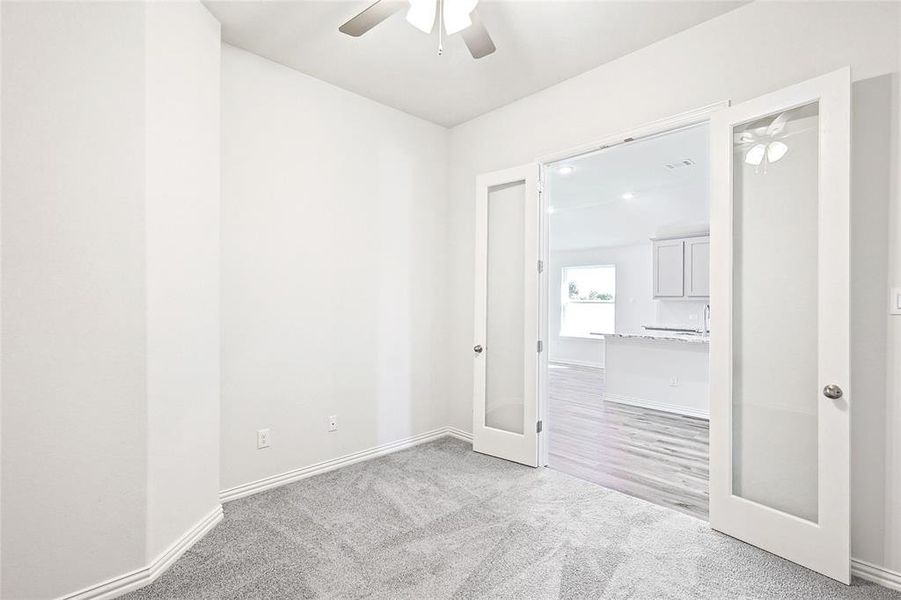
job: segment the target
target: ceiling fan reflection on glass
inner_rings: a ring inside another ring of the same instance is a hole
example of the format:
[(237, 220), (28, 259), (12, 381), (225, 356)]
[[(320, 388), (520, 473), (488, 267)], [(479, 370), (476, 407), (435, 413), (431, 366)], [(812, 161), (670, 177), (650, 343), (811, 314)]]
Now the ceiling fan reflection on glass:
[(438, 38), (438, 56), (444, 54), (444, 37), (460, 33), (473, 58), (478, 59), (492, 54), (496, 48), (476, 9), (479, 0), (378, 0), (339, 27), (339, 32), (358, 38), (395, 13), (407, 8), (406, 19), (411, 25), (427, 34), (431, 34), (437, 22)]
[(784, 157), (790, 148), (782, 140), (790, 135), (786, 132), (786, 126), (788, 122), (788, 114), (784, 112), (777, 116), (768, 126), (748, 129), (735, 135), (735, 144), (744, 151), (744, 162), (759, 169), (762, 165), (765, 173), (768, 164), (776, 163)]

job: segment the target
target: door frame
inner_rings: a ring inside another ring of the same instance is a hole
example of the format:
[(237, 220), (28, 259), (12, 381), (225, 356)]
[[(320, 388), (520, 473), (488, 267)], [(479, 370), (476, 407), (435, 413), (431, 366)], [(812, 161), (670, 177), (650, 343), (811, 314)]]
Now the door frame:
[(549, 449), (548, 412), (548, 362), (550, 333), (548, 329), (549, 307), (549, 283), (548, 276), (549, 254), (549, 229), (548, 210), (551, 191), (548, 187), (547, 173), (554, 163), (578, 158), (613, 147), (667, 134), (686, 128), (709, 122), (712, 115), (722, 109), (730, 106), (730, 101), (724, 100), (608, 135), (596, 138), (591, 141), (562, 150), (541, 154), (535, 160), (539, 166), (539, 205), (540, 209), (539, 230), (539, 247), (540, 259), (545, 267), (539, 275), (539, 335), (545, 342), (545, 351), (539, 355), (538, 382), (538, 419), (545, 425), (538, 441), (539, 466), (547, 466)]

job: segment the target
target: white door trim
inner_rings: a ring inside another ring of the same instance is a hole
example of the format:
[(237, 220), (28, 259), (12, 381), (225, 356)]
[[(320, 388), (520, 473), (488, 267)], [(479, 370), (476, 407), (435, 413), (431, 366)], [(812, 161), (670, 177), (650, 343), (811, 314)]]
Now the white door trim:
[(681, 128), (699, 124), (708, 121), (711, 115), (730, 105), (729, 101), (724, 100), (657, 120), (638, 125), (625, 130), (592, 138), (584, 143), (564, 149), (542, 153), (536, 158), (537, 162), (543, 165), (575, 158), (617, 145), (671, 132)]
[[(477, 176), (474, 282), (474, 327), (473, 346), (483, 346), (482, 353), (473, 353), (474, 371), (473, 406), (473, 450), (531, 466), (538, 466), (538, 370), (539, 358), (545, 352), (538, 352), (539, 334), (539, 284), (538, 280), (539, 238), (539, 203), (538, 199), (539, 169), (537, 164), (532, 163)], [(492, 352), (487, 341), (487, 309), (488, 291), (487, 270), (488, 248), (488, 210), (489, 192), (491, 188), (520, 182), (524, 184), (523, 279), (523, 301), (524, 305), (523, 340), (524, 381), (523, 386), (523, 434), (486, 426), (485, 406), (486, 390), (486, 365)]]
[[(849, 292), (850, 100), (850, 69), (846, 68), (725, 109), (711, 118), (711, 303), (715, 308), (712, 315), (710, 386), (710, 526), (843, 582), (850, 583), (849, 528), (849, 426), (847, 396), (849, 386)], [(733, 239), (732, 191), (733, 125), (807, 104), (820, 101), (819, 198), (820, 214), (818, 268), (819, 387), (836, 382), (847, 392), (843, 403), (834, 404), (823, 398), (818, 413), (819, 458), (818, 477), (818, 523), (814, 523), (732, 495), (732, 297)]]

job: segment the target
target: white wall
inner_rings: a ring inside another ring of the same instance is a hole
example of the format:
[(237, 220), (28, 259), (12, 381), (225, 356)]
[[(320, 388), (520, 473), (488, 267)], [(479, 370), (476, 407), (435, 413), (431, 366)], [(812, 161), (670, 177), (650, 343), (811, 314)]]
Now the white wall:
[[(2, 252), (0, 252), (0, 593), (2, 593), (3, 585), (3, 571), (2, 548), (3, 531), (2, 528), (2, 467), (3, 463), (2, 456), (2, 417), (3, 397), (2, 374), (2, 339), (3, 335), (2, 330)], [(2, 7), (0, 7), (0, 124), (2, 124), (2, 83), (3, 79), (2, 74), (3, 55), (2, 48), (3, 14)], [(2, 198), (3, 194), (2, 159), (2, 131), (0, 131), (0, 242), (2, 242)]]
[[(901, 54), (898, 43), (901, 6), (890, 3), (755, 3), (748, 5), (462, 125), (451, 130), (449, 185), (451, 262), (448, 289), (452, 291), (449, 424), (469, 431), (471, 427), (472, 367), (466, 348), (471, 346), (474, 182), (477, 174), (528, 162), (546, 152), (562, 150), (656, 120), (723, 100), (741, 101), (850, 64), (856, 81), (897, 72)], [(896, 440), (887, 450), (883, 435), (868, 435), (855, 426), (853, 441), (853, 556), (901, 570), (901, 448)], [(901, 425), (901, 369), (889, 368), (886, 396), (878, 395), (878, 385), (871, 385), (856, 398), (853, 419), (878, 424), (874, 415), (885, 413), (895, 432)], [(891, 211), (894, 236), (900, 237), (898, 157), (894, 153), (891, 174), (881, 173), (879, 177), (892, 178)], [(854, 211), (867, 213), (867, 205), (890, 201), (884, 197), (870, 199), (867, 192), (886, 190), (854, 179)], [(901, 131), (897, 118), (898, 87), (895, 81), (895, 105), (880, 105), (883, 114), (869, 117), (894, 126), (893, 148)], [(901, 351), (901, 319), (894, 319), (886, 338), (892, 366)], [(855, 136), (855, 164), (866, 159), (879, 138)], [(895, 281), (901, 280), (901, 250), (896, 240), (890, 257)], [(871, 339), (855, 339), (855, 352), (872, 343)], [(748, 31), (761, 32), (759, 38), (741, 43)], [(869, 92), (856, 84), (855, 94)], [(877, 359), (885, 350), (876, 348)], [(863, 266), (855, 255), (856, 268)]]
[(147, 561), (151, 560), (219, 504), (219, 147), (220, 41), (219, 24), (199, 2), (150, 3), (146, 6), (146, 113), (145, 118), (146, 156), (147, 381), (148, 469)]
[[(446, 425), (446, 297), (452, 293), (446, 278), (446, 130), (329, 85), (227, 45), (222, 50), (222, 227), (221, 232), (222, 386), (221, 485), (225, 489)], [(256, 429), (271, 428), (271, 448), (256, 449)], [(338, 415), (339, 431), (327, 433), (327, 416)]]
[[(886, 564), (901, 565), (901, 476), (901, 438), (898, 434), (901, 429), (901, 371), (898, 367), (901, 362), (901, 317), (893, 316), (889, 320), (885, 346), (887, 357), (886, 393), (885, 440), (887, 451), (885, 488), (886, 492), (885, 510), (886, 514), (885, 532)], [(884, 92), (879, 95), (885, 100), (880, 105), (885, 113), (885, 104), (891, 109), (890, 138), (884, 135), (886, 120), (881, 118), (881, 128), (877, 128), (875, 122), (879, 117), (875, 113), (864, 117), (869, 124), (872, 139), (879, 140), (883, 152), (888, 146), (890, 161), (883, 167), (890, 172), (889, 181), (885, 189), (878, 185), (872, 190), (881, 194), (875, 198), (884, 197), (885, 190), (889, 192), (890, 201), (886, 211), (890, 251), (888, 260), (889, 286), (894, 287), (901, 286), (901, 191), (901, 171), (898, 167), (901, 162), (901, 110), (899, 106), (901, 95), (901, 78), (896, 71), (890, 86), (890, 98)], [(901, 43), (895, 49), (896, 58), (901, 64)], [(901, 10), (896, 19), (896, 28), (901, 30)], [(862, 234), (858, 239), (858, 244), (867, 244)], [(852, 470), (857, 465), (866, 463), (852, 463)], [(859, 456), (858, 460), (866, 460), (866, 456)], [(872, 391), (879, 390), (876, 383)], [(872, 224), (877, 225), (879, 221), (874, 220)], [(868, 107), (862, 107), (861, 114)], [(868, 507), (860, 506), (862, 511)], [(878, 425), (874, 418), (873, 424)]]
[(144, 32), (143, 7), (137, 4), (27, 3), (3, 2), (2, 133), (4, 152), (2, 159), (2, 379), (3, 389), (2, 542), (3, 598), (48, 598), (67, 593), (145, 564), (146, 471), (144, 197)]
[(56, 598), (143, 567), (218, 504), (218, 115), (218, 26), (198, 2), (159, 4), (87, 2), (3, 3), (2, 40), (2, 200), (2, 490), (2, 598)]
[[(856, 83), (852, 97), (852, 144), (860, 148), (866, 144), (867, 152), (856, 152), (852, 155), (853, 197), (851, 217), (851, 343), (855, 350), (851, 355), (851, 379), (857, 399), (886, 398), (886, 403), (870, 402), (865, 409), (852, 412), (851, 429), (852, 439), (868, 439), (869, 443), (855, 445), (852, 457), (851, 490), (865, 488), (868, 493), (855, 495), (854, 514), (863, 515), (886, 514), (886, 520), (858, 518), (852, 531), (852, 542), (857, 548), (869, 540), (885, 539), (887, 553), (894, 548), (892, 519), (896, 513), (888, 510), (886, 485), (898, 477), (889, 477), (887, 481), (871, 474), (872, 465), (886, 464), (886, 473), (892, 473), (889, 460), (897, 453), (886, 445), (888, 431), (901, 431), (889, 418), (897, 402), (888, 397), (888, 378), (897, 368), (887, 369), (899, 363), (889, 355), (889, 320), (898, 318), (889, 316), (885, 310), (888, 291), (889, 253), (884, 252), (889, 244), (890, 202), (892, 181), (888, 174), (893, 163), (892, 130), (886, 126), (885, 114), (893, 114), (893, 90), (898, 86), (892, 77), (882, 77)], [(887, 554), (885, 564), (898, 564)], [(893, 432), (888, 440), (898, 436)]]

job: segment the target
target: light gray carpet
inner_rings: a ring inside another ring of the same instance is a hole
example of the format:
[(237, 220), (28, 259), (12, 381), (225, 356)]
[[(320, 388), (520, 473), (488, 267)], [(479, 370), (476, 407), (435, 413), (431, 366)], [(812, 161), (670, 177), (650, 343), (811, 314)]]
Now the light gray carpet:
[(850, 588), (709, 529), (704, 521), (547, 469), (532, 469), (474, 453), (468, 444), (447, 438), (226, 504), (224, 520), (154, 583), (125, 597), (137, 599), (451, 598), (758, 599), (901, 598), (900, 594), (857, 580)]

